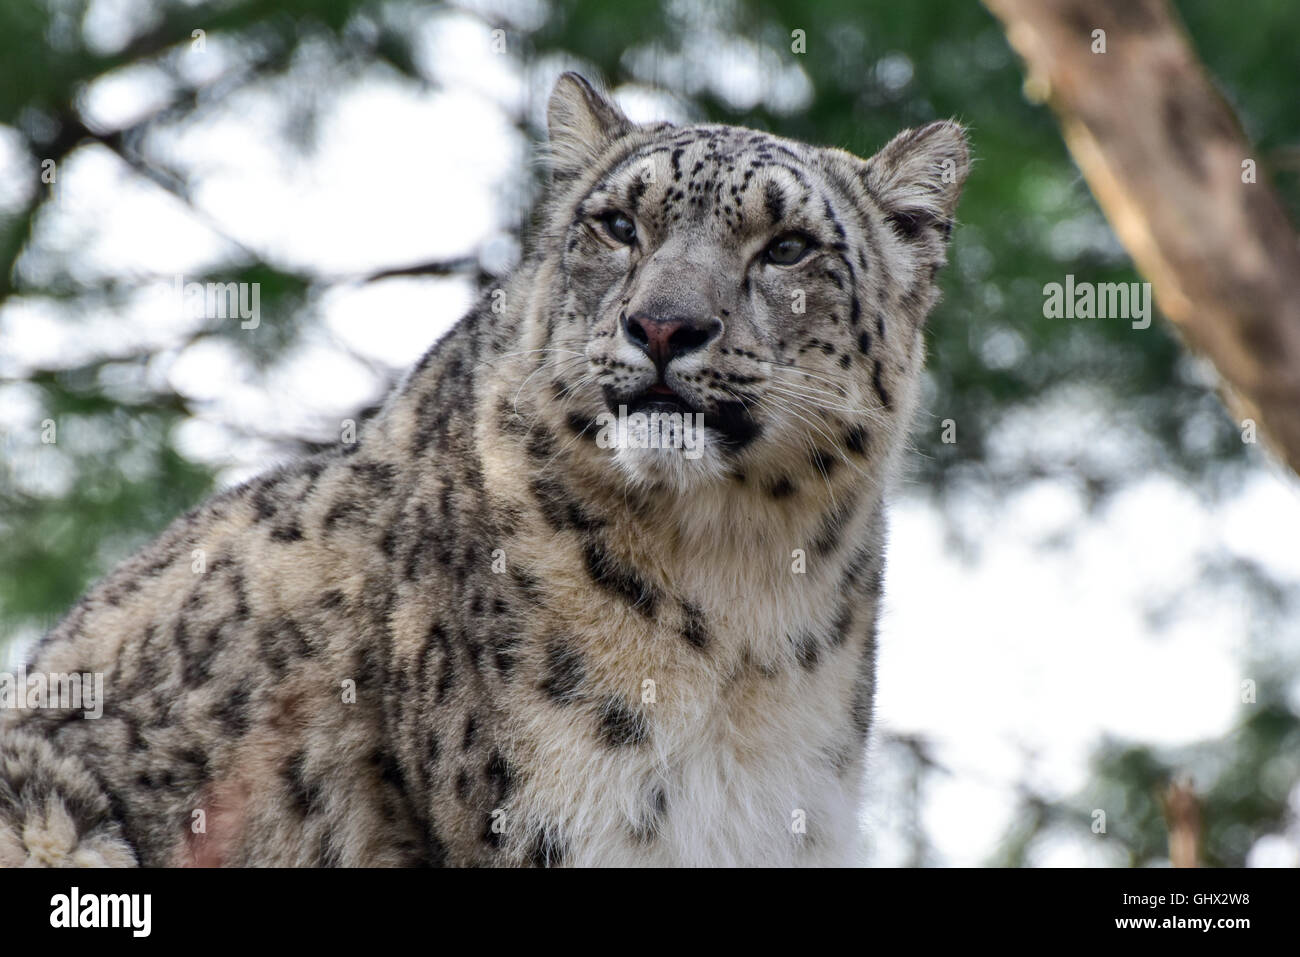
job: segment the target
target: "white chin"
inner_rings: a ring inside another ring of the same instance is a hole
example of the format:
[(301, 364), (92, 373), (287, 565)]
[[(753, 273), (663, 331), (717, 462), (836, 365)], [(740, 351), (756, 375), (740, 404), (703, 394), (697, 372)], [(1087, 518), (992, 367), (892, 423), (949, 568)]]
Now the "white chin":
[(634, 444), (622, 445), (614, 450), (614, 463), (633, 483), (647, 485), (665, 485), (678, 491), (685, 491), (722, 478), (729, 472), (721, 456), (721, 444), (712, 430), (703, 430), (703, 441), (694, 449), (642, 447)]

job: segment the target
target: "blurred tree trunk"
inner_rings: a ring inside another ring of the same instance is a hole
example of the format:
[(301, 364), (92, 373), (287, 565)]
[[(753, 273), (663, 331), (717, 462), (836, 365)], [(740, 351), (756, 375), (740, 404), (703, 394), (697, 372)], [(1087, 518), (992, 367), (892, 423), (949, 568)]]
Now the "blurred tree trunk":
[(1280, 201), (1264, 177), (1233, 113), (1201, 66), (1180, 23), (1164, 0), (984, 0), (1027, 65), (1026, 96), (1051, 104), (1060, 121), (1066, 143), (1117, 235), (1152, 286), (1160, 308), (1194, 346), (1212, 360), (1227, 386), (1226, 401), (1238, 419), (1254, 419), (1261, 435), (1300, 474), (1300, 248)]
[(1199, 866), (1202, 825), (1200, 802), (1189, 779), (1171, 781), (1162, 796), (1161, 801), (1167, 824), (1170, 862), (1173, 867), (1194, 868)]

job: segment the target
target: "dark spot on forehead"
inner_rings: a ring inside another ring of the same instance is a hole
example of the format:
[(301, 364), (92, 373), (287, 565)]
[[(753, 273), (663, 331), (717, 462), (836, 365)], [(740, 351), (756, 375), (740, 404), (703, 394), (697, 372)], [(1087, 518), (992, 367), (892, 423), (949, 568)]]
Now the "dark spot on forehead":
[(633, 213), (638, 213), (641, 199), (648, 186), (645, 176), (637, 175), (629, 185), (627, 192), (626, 204)]
[(764, 201), (766, 210), (770, 219), (774, 225), (784, 217), (785, 209), (785, 199), (779, 186), (773, 180), (768, 180), (764, 187)]

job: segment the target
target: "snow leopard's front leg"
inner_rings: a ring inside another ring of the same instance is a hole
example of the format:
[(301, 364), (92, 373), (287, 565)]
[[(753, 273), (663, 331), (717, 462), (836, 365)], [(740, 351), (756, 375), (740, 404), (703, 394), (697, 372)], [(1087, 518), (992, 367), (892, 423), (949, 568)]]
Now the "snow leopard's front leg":
[(0, 729), (0, 867), (136, 867), (138, 859), (113, 814), (109, 798), (83, 763), (76, 757), (59, 753), (50, 742), (36, 735), (11, 728)]

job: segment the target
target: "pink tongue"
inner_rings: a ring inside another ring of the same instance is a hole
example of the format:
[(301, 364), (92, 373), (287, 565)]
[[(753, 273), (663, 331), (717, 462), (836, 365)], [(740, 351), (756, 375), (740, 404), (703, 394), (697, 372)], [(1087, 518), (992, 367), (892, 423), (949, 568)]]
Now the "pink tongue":
[(658, 394), (675, 394), (671, 388), (661, 384), (654, 384), (649, 390), (650, 392)]

